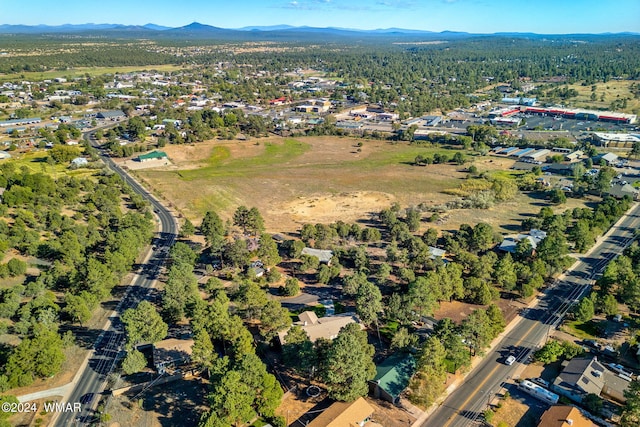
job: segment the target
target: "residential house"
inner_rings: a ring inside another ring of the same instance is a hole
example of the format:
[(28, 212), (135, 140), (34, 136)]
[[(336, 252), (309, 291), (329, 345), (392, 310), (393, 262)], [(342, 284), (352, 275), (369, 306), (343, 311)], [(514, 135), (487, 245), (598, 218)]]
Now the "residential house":
[[(352, 313), (344, 313), (333, 316), (329, 316), (318, 318), (314, 312), (307, 311), (302, 313), (298, 316), (300, 320), (294, 324), (301, 327), (307, 334), (312, 342), (314, 342), (321, 338), (333, 340), (344, 326), (353, 323), (357, 323), (362, 330), (365, 326), (361, 324), (357, 316)], [(288, 330), (277, 333), (281, 344), (285, 344)]]
[(308, 255), (317, 257), (320, 262), (329, 265), (333, 256), (333, 252), (330, 250), (323, 250), (304, 247), (301, 253), (303, 255)]
[(306, 427), (364, 427), (371, 417), (374, 412), (374, 408), (361, 397), (353, 402), (336, 402), (325, 410), (309, 424)]
[(616, 183), (611, 186), (609, 190), (605, 191), (611, 196), (620, 199), (625, 196), (629, 196), (634, 200), (638, 198), (639, 193), (639, 189), (634, 187), (630, 183), (620, 184)]
[(623, 403), (627, 400), (624, 397), (624, 391), (628, 388), (630, 381), (610, 371), (594, 357), (579, 357), (563, 363), (564, 369), (554, 382), (552, 386), (553, 391), (570, 399), (578, 403), (582, 402), (583, 398), (589, 394), (593, 394), (610, 400), (614, 400)]
[(153, 362), (154, 366), (159, 373), (165, 373), (167, 368), (180, 366), (188, 362), (190, 359), (192, 352), (192, 348), (194, 343), (194, 339), (175, 339), (171, 338), (158, 342), (153, 345)]
[(373, 380), (369, 381), (370, 391), (374, 397), (388, 401), (397, 405), (401, 394), (407, 387), (416, 370), (416, 363), (414, 357), (410, 354), (397, 353), (389, 357), (382, 363), (376, 367), (376, 375)]
[(540, 420), (538, 427), (596, 427), (596, 425), (592, 422), (577, 408), (573, 406), (561, 405), (555, 405), (545, 411)]
[(527, 234), (519, 234), (515, 236), (509, 236), (504, 239), (501, 243), (498, 249), (505, 252), (514, 253), (516, 249), (518, 243), (523, 240), (528, 240), (531, 244), (532, 249), (535, 250), (537, 246), (546, 236), (546, 232), (541, 230), (533, 229)]

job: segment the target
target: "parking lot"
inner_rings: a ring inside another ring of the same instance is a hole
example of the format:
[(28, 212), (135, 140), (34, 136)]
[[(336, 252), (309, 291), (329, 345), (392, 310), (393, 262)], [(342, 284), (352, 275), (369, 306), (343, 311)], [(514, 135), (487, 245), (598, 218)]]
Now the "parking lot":
[(517, 117), (526, 121), (524, 128), (528, 130), (563, 130), (575, 133), (580, 133), (593, 131), (612, 132), (620, 132), (618, 131), (630, 132), (635, 130), (636, 126), (632, 125), (599, 121), (585, 121), (573, 119), (556, 118), (552, 117), (527, 114), (518, 114), (513, 117)]

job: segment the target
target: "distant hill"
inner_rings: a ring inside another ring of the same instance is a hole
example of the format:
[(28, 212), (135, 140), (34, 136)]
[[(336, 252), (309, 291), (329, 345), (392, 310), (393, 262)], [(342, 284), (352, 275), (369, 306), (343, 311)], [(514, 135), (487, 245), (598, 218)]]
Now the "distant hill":
[(492, 34), (478, 34), (448, 31), (438, 32), (398, 28), (393, 28), (366, 30), (332, 27), (323, 28), (304, 26), (277, 25), (267, 26), (249, 26), (237, 29), (228, 29), (194, 22), (184, 26), (173, 28), (149, 23), (144, 25), (98, 24), (93, 23), (81, 24), (68, 24), (56, 26), (40, 25), (31, 26), (6, 24), (0, 25), (0, 34), (57, 34), (72, 33), (90, 36), (98, 35), (128, 38), (192, 39), (235, 40), (316, 41), (337, 41), (345, 39), (359, 41), (408, 41), (431, 40), (448, 40), (480, 36), (492, 36), (536, 39), (549, 38), (569, 40), (583, 40), (590, 37), (633, 37), (640, 36), (638, 33), (625, 33), (594, 35), (581, 34), (567, 35), (545, 35), (541, 34), (505, 32)]

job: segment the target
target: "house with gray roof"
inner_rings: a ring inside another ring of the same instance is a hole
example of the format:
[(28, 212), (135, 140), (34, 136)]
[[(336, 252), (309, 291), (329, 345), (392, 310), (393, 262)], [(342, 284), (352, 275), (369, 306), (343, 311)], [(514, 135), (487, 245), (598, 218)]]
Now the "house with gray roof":
[(573, 401), (579, 403), (589, 394), (594, 394), (598, 396), (623, 403), (624, 401), (624, 392), (628, 387), (631, 382), (610, 371), (595, 357), (579, 357), (563, 363), (564, 369), (552, 384), (551, 389), (558, 394), (564, 396)]
[(330, 250), (323, 250), (305, 247), (300, 254), (305, 255), (313, 256), (317, 257), (320, 262), (329, 265), (331, 260), (333, 256), (333, 252)]
[(97, 113), (96, 118), (101, 119), (116, 120), (120, 119), (124, 119), (126, 116), (124, 112), (120, 110), (111, 110), (109, 111), (105, 111)]

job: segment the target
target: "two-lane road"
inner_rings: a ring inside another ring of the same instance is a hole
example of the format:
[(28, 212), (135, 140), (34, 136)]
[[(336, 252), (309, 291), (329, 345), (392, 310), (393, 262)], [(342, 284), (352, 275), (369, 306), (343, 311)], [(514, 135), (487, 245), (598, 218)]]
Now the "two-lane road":
[[(475, 425), (491, 399), (514, 373), (522, 362), (526, 361), (531, 353), (547, 338), (553, 328), (557, 327), (575, 302), (588, 292), (593, 282), (602, 272), (608, 262), (620, 254), (634, 239), (634, 232), (640, 225), (640, 204), (636, 204), (630, 210), (592, 250), (566, 274), (564, 279), (548, 289), (540, 298), (539, 303), (533, 307), (522, 311), (519, 322), (470, 374), (462, 385), (452, 393), (422, 425), (424, 427), (458, 427)], [(508, 367), (504, 362), (509, 355), (514, 355), (518, 362)]]
[[(124, 310), (134, 307), (142, 300), (150, 298), (150, 291), (164, 263), (166, 255), (166, 249), (172, 245), (176, 239), (178, 227), (172, 214), (144, 188), (117, 165), (109, 157), (102, 155), (102, 160), (138, 193), (149, 202), (159, 222), (158, 232), (154, 239), (154, 248), (146, 262), (142, 264), (129, 285), (125, 294), (117, 306), (96, 342), (88, 363), (84, 368), (74, 388), (67, 401), (73, 403), (79, 401), (82, 405), (82, 413), (66, 412), (60, 413), (55, 421), (55, 425), (61, 427), (85, 425), (90, 423), (94, 417), (94, 410), (99, 400), (99, 395), (103, 393), (106, 385), (107, 377), (113, 370), (122, 351), (125, 339), (123, 328), (119, 318)], [(84, 136), (94, 145), (91, 132)]]

